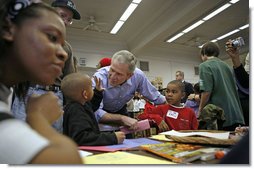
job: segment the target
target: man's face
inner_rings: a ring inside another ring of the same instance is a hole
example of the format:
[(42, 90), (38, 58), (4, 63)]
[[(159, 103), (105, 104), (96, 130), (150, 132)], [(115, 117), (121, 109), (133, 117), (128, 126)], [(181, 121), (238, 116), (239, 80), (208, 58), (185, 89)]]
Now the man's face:
[(177, 72), (176, 75), (176, 80), (181, 80), (182, 82), (183, 78), (180, 73), (181, 72)]
[(109, 72), (109, 83), (111, 86), (115, 86), (123, 84), (123, 83), (129, 79), (132, 75), (132, 73), (130, 73), (128, 68), (128, 64), (120, 63), (119, 63), (116, 61), (112, 61)]
[(56, 10), (59, 14), (63, 20), (65, 24), (65, 26), (70, 25), (72, 24), (73, 14), (73, 12), (67, 8), (63, 7), (57, 7), (55, 8)]

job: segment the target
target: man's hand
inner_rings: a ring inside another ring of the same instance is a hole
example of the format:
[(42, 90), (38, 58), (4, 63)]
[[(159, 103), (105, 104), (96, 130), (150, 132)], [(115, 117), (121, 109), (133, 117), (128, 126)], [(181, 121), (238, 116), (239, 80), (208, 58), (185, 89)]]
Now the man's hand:
[(239, 53), (239, 48), (236, 48), (232, 46), (232, 42), (233, 41), (229, 40), (226, 42), (226, 50), (227, 54), (231, 57), (234, 67), (239, 67), (241, 65)]
[(123, 124), (123, 125), (128, 126), (129, 126), (129, 129), (132, 130), (136, 130), (138, 128), (137, 123), (139, 121), (133, 118), (131, 118), (127, 116), (122, 115), (121, 120)]
[(158, 127), (161, 132), (168, 131), (169, 129), (169, 128), (165, 121), (163, 119), (160, 124), (159, 123)]
[(97, 76), (93, 76), (94, 80), (96, 84), (95, 89), (96, 87), (96, 90), (100, 91), (104, 91), (105, 89), (106, 88), (102, 88), (101, 85), (101, 79), (96, 77)]

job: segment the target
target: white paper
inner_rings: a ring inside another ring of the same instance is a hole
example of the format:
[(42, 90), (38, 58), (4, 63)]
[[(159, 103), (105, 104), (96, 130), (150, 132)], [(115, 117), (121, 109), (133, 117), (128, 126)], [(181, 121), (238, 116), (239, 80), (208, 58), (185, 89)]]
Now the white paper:
[(220, 139), (229, 139), (229, 136), (230, 132), (220, 132), (216, 133), (206, 132), (198, 132), (200, 131), (194, 132), (196, 131), (192, 132), (178, 132), (174, 130), (172, 130), (170, 131), (163, 132), (158, 134), (161, 134), (175, 136), (181, 137), (192, 136), (201, 136), (213, 138)]
[(78, 150), (81, 158), (91, 155), (93, 155), (93, 153), (87, 151), (79, 150)]

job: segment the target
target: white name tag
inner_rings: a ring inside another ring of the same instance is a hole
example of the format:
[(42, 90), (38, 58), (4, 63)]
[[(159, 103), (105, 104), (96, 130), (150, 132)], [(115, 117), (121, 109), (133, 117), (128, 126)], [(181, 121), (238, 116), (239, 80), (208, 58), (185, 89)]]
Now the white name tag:
[(171, 110), (168, 110), (167, 114), (167, 118), (168, 117), (172, 118), (177, 119), (179, 113)]

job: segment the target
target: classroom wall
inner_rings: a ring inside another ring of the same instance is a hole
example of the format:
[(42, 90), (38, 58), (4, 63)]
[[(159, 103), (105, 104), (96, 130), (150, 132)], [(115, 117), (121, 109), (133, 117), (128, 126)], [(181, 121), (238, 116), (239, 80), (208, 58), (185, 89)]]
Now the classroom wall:
[[(199, 48), (196, 52), (196, 57), (191, 56), (191, 52), (187, 50), (181, 50), (177, 49), (173, 51), (168, 52), (168, 50), (158, 49), (150, 47), (150, 52), (148, 49), (147, 53), (140, 53), (136, 55), (138, 62), (137, 67), (139, 67), (139, 61), (149, 61), (149, 72), (144, 71), (150, 81), (154, 80), (157, 77), (161, 77), (163, 81), (163, 87), (167, 87), (166, 86), (168, 82), (175, 79), (175, 73), (178, 69), (185, 73), (185, 80), (191, 83), (195, 83), (199, 81), (199, 76), (195, 74), (194, 67), (198, 67), (201, 62), (199, 54)], [(106, 34), (100, 37), (95, 37), (91, 31), (89, 34), (83, 34), (77, 31), (67, 31), (67, 40), (71, 45), (73, 49), (73, 53), (78, 59), (85, 58), (85, 66), (79, 65), (79, 71), (84, 72), (92, 76), (96, 70), (96, 66), (101, 58), (106, 57), (110, 57), (116, 52), (124, 49), (128, 50), (128, 47), (124, 41), (117, 39), (111, 37)], [(232, 65), (232, 61), (228, 58), (225, 62), (230, 65)], [(245, 53), (242, 57), (246, 56)]]

